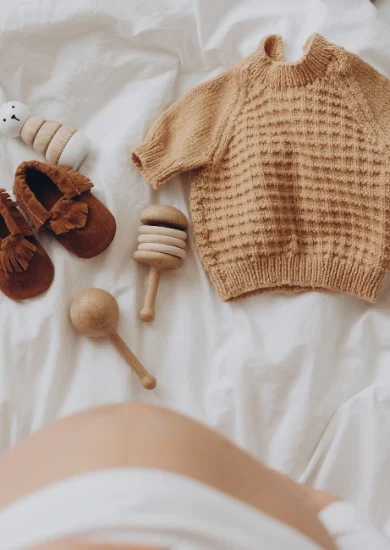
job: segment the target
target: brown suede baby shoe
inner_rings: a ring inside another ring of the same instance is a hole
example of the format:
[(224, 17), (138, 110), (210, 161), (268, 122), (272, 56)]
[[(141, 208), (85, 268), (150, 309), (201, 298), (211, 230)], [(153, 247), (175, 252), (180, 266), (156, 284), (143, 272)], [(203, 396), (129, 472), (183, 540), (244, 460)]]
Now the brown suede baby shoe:
[(45, 163), (38, 161), (28, 161), (21, 164), (18, 168), (15, 175), (14, 192), (18, 203), (36, 230), (42, 228), (52, 233), (61, 244), (71, 252), (82, 258), (91, 258), (96, 256), (106, 249), (114, 238), (116, 227), (115, 219), (105, 206), (89, 191), (93, 186), (89, 178), (70, 168)]
[(54, 276), (54, 268), (50, 259), (40, 244), (33, 236), (32, 230), (16, 207), (16, 203), (12, 201), (9, 195), (4, 189), (0, 189), (0, 289), (10, 298), (16, 300), (26, 299), (39, 295), (49, 288)]

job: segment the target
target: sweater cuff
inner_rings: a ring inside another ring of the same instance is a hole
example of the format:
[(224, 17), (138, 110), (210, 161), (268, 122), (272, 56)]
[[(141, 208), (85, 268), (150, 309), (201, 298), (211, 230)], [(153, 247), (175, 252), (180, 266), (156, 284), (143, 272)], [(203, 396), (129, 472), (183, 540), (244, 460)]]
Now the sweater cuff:
[(172, 176), (174, 171), (172, 165), (165, 166), (163, 165), (164, 151), (162, 147), (149, 141), (148, 141), (135, 148), (131, 153), (131, 159), (137, 169), (143, 176), (156, 190)]

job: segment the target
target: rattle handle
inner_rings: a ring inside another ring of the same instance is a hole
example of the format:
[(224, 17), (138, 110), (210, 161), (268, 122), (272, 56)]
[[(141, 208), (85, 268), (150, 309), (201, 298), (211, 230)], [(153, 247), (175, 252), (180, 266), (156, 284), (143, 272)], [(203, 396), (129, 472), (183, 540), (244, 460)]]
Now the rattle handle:
[(132, 368), (140, 379), (142, 384), (144, 388), (150, 390), (155, 388), (157, 383), (155, 378), (145, 369), (122, 339), (117, 333), (110, 334), (107, 335), (110, 340), (116, 348), (121, 355)]
[(146, 291), (144, 305), (140, 313), (140, 317), (143, 321), (150, 322), (154, 320), (155, 314), (155, 305), (160, 277), (160, 271), (154, 267), (151, 267), (150, 269)]

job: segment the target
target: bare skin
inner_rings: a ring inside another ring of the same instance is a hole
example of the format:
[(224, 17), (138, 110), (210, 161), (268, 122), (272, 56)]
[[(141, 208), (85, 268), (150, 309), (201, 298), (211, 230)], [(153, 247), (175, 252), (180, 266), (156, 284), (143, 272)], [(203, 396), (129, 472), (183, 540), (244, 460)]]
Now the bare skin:
[[(180, 415), (165, 409), (138, 404), (110, 406), (78, 414), (48, 426), (17, 445), (0, 458), (0, 510), (20, 498), (58, 481), (83, 473), (110, 468), (152, 468), (173, 472), (198, 480), (250, 505), (296, 529), (318, 544), (323, 550), (336, 550), (335, 543), (317, 518), (318, 512), (336, 498), (300, 486), (288, 478), (268, 468), (208, 428)], [(69, 540), (65, 543), (60, 541), (40, 546), (39, 550), (114, 550), (150, 550), (132, 546), (86, 546), (76, 540), (71, 544)]]

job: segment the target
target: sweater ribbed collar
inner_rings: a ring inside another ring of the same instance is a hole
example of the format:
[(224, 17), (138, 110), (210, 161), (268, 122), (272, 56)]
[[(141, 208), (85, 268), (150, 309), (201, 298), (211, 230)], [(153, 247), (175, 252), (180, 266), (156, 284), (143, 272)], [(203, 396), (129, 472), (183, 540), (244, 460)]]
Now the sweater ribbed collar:
[(283, 50), (283, 38), (279, 35), (270, 35), (263, 39), (254, 57), (254, 61), (251, 68), (253, 73), (262, 78), (271, 87), (277, 89), (285, 89), (293, 87), (301, 87), (325, 75), (332, 58), (331, 45), (327, 40), (318, 34), (313, 34), (306, 42), (303, 49), (304, 53), (301, 59), (295, 63), (291, 63), (284, 61)]

